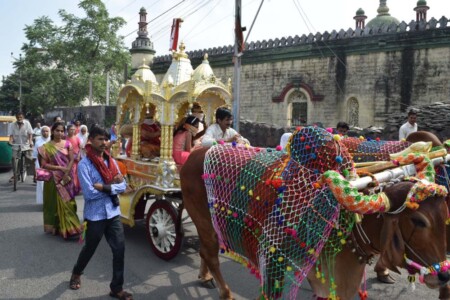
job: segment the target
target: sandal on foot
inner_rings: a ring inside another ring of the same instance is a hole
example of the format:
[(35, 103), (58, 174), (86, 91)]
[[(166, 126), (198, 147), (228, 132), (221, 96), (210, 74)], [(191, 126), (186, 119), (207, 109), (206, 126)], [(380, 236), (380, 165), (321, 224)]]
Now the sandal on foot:
[(205, 288), (210, 289), (214, 289), (216, 288), (214, 280), (214, 278), (206, 279), (202, 279), (201, 276), (198, 276), (198, 279), (200, 279), (200, 285), (204, 287)]
[(74, 290), (78, 290), (81, 286), (81, 284), (80, 275), (72, 274), (71, 278), (70, 279), (70, 284), (69, 282), (70, 289)]
[(133, 295), (123, 290), (122, 291), (115, 293), (111, 291), (110, 294), (109, 292), (110, 297), (116, 298), (120, 300), (133, 300)]
[(389, 284), (394, 284), (396, 282), (395, 278), (393, 278), (389, 273), (387, 274), (377, 274), (377, 280), (382, 283)]

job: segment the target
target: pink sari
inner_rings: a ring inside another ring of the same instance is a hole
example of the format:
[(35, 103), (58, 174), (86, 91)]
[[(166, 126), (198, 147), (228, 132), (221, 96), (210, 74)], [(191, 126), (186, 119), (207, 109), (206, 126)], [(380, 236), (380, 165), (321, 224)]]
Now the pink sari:
[[(77, 207), (74, 199), (79, 190), (75, 185), (73, 178), (76, 176), (72, 167), (69, 174), (72, 179), (68, 184), (62, 186), (61, 181), (65, 172), (58, 170), (52, 170), (53, 179), (44, 183), (43, 202), (44, 226), (44, 231), (55, 234), (59, 233), (64, 238), (71, 236), (78, 235), (81, 231), (81, 225), (77, 213)], [(70, 141), (66, 141), (65, 147), (62, 149), (57, 148), (51, 141), (38, 148), (39, 155), (42, 157), (42, 167), (44, 168), (48, 164), (66, 167), (69, 165), (69, 150), (71, 147)]]
[(78, 136), (74, 134), (74, 136), (65, 138), (71, 143), (74, 155), (74, 162), (72, 168), (73, 171), (75, 175), (72, 179), (73, 179), (76, 189), (81, 190), (81, 187), (78, 179), (77, 172), (78, 164), (81, 159), (81, 142)]

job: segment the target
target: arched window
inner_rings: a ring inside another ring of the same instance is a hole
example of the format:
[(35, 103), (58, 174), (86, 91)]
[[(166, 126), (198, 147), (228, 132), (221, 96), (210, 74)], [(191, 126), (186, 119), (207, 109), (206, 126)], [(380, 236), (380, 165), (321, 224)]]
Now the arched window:
[(287, 114), (287, 127), (293, 126), (306, 125), (308, 121), (308, 98), (302, 89), (292, 89), (286, 96), (287, 101), (288, 105)]
[(357, 99), (353, 98), (352, 98), (348, 100), (347, 108), (348, 114), (348, 122), (350, 126), (359, 127), (359, 103)]

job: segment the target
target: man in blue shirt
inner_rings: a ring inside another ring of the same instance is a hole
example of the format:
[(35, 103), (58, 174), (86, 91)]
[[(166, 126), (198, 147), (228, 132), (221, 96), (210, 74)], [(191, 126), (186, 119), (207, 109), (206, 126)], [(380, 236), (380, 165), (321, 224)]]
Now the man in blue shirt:
[(93, 126), (89, 133), (89, 138), (90, 144), (86, 145), (86, 157), (82, 159), (78, 165), (78, 175), (83, 194), (85, 200), (84, 211), (84, 218), (86, 223), (85, 234), (85, 244), (80, 253), (77, 261), (73, 269), (70, 281), (70, 288), (75, 290), (81, 288), (81, 282), (80, 277), (95, 251), (104, 234), (113, 254), (113, 276), (110, 286), (111, 291), (110, 296), (115, 298), (128, 300), (133, 299), (132, 295), (123, 290), (124, 274), (124, 256), (125, 248), (123, 227), (120, 221), (120, 210), (117, 195), (124, 192), (126, 188), (126, 183), (115, 161), (106, 150), (107, 140), (107, 133), (105, 129), (98, 126)]

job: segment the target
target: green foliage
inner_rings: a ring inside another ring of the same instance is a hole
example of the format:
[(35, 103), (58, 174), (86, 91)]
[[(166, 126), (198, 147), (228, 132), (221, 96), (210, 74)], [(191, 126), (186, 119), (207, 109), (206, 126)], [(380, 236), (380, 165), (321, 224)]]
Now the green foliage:
[[(56, 25), (52, 20), (45, 16), (35, 19), (32, 25), (27, 25), (24, 30), (28, 41), (21, 47), (25, 54), (21, 60), (15, 62), (16, 72), (12, 76), (17, 83), (18, 78), (22, 78), (22, 101), (28, 110), (35, 114), (43, 113), (56, 106), (77, 106), (89, 96), (90, 79), (92, 76), (93, 101), (102, 103), (106, 102), (106, 73), (110, 72), (110, 99), (115, 99), (119, 91), (124, 65), (129, 63), (130, 56), (123, 43), (123, 37), (117, 35), (118, 31), (126, 22), (120, 17), (110, 18), (105, 6), (101, 0), (85, 0), (80, 2), (79, 7), (85, 11), (85, 17), (79, 17), (62, 10), (58, 11), (62, 21), (60, 26)], [(18, 91), (17, 87), (4, 85), (0, 91), (1, 107), (12, 90)]]

